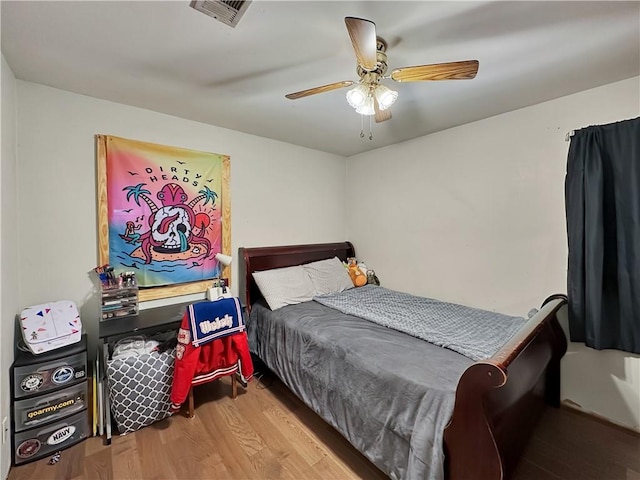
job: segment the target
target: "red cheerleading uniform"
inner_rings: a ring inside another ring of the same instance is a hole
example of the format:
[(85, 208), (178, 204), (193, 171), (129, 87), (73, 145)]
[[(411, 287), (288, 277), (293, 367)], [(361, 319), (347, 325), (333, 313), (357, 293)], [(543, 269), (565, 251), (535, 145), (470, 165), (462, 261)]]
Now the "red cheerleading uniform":
[(253, 366), (250, 354), (247, 336), (245, 331), (225, 336), (196, 347), (192, 344), (189, 326), (189, 314), (185, 312), (179, 329), (173, 380), (170, 398), (172, 404), (171, 411), (178, 411), (185, 400), (192, 385), (197, 385), (209, 382), (226, 375), (234, 374), (239, 371), (244, 381), (249, 381), (253, 374)]

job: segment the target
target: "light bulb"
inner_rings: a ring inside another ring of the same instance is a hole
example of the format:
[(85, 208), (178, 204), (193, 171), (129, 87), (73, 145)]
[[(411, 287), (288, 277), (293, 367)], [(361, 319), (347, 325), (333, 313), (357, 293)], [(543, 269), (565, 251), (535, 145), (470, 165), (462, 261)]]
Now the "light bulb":
[(398, 93), (381, 84), (379, 84), (375, 89), (375, 94), (378, 104), (380, 110), (385, 110), (391, 106), (397, 99)]
[(375, 113), (374, 104), (374, 100), (372, 96), (367, 96), (363, 103), (359, 106), (356, 108), (356, 112), (362, 115), (374, 115)]
[(363, 104), (369, 95), (369, 91), (368, 87), (362, 84), (358, 84), (357, 86), (350, 90), (346, 93), (346, 97), (348, 102), (353, 108), (357, 108)]

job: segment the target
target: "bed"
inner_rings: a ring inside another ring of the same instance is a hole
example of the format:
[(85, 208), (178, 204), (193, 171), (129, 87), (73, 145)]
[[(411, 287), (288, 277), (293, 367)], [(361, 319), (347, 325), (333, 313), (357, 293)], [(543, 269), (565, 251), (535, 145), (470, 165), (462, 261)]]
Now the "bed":
[(336, 429), (375, 465), (392, 478), (502, 479), (509, 478), (545, 404), (559, 406), (560, 359), (566, 351), (567, 342), (555, 315), (566, 302), (566, 296), (559, 294), (548, 297), (538, 312), (526, 321), (509, 340), (488, 359), (476, 361), (451, 350), (322, 305), (315, 301), (292, 305), (272, 311), (268, 308), (252, 273), (305, 264), (335, 257), (343, 260), (356, 255), (350, 242), (333, 243), (240, 249), (241, 262), (239, 291), (249, 311), (247, 324), (251, 349), (299, 398)]

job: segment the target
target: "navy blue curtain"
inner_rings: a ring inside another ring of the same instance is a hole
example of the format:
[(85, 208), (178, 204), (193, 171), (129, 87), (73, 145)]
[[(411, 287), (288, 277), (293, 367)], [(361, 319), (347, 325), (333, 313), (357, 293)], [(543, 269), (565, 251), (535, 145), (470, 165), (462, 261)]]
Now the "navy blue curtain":
[(571, 340), (598, 349), (616, 349), (640, 354), (640, 118), (599, 126), (592, 126), (576, 131), (571, 141), (568, 155), (565, 191), (568, 243), (568, 280), (569, 326)]

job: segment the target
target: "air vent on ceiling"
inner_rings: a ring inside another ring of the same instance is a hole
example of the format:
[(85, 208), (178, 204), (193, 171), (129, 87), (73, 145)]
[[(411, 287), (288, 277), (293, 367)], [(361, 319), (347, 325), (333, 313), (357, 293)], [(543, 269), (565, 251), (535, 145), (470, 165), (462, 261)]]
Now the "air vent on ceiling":
[(238, 0), (234, 1), (230, 0), (194, 0), (189, 3), (192, 8), (216, 19), (223, 23), (232, 27), (235, 27), (249, 6), (252, 2), (252, 0)]

